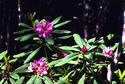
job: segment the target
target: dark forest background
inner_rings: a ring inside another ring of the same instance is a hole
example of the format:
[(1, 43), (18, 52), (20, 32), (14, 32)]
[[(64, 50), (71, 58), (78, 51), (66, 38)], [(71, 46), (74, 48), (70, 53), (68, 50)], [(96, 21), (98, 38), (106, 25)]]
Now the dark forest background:
[[(61, 16), (64, 18), (61, 20), (72, 20), (72, 22), (71, 23), (67, 25), (69, 29), (67, 30), (71, 30), (73, 33), (77, 33), (79, 34), (84, 38), (88, 38), (94, 36), (98, 37), (108, 35), (106, 34), (112, 33), (116, 35), (117, 36), (113, 39), (117, 42), (120, 38), (122, 31), (123, 21), (124, 1), (125, 0), (0, 0), (0, 51), (2, 51), (8, 49), (9, 49), (10, 54), (11, 54), (17, 50), (18, 50), (17, 47), (18, 43), (15, 42), (13, 32), (14, 32), (20, 29), (21, 27), (17, 26), (20, 21), (25, 23), (30, 24), (29, 20), (27, 18), (27, 14), (30, 13), (36, 12), (37, 14), (36, 18), (43, 19), (41, 18), (46, 18), (50, 21), (59, 16)], [(21, 11), (18, 10), (19, 6), (20, 6)], [(19, 15), (21, 15), (21, 19), (19, 19)]]

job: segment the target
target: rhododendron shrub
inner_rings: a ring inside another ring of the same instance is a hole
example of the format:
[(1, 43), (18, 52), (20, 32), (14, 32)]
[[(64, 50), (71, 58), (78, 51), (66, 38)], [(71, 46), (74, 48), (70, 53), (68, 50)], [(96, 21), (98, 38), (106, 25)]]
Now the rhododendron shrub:
[[(16, 54), (12, 56), (11, 57), (7, 55), (7, 51), (0, 53), (0, 60), (4, 61), (5, 62), (0, 62), (0, 68), (1, 72), (0, 73), (1, 76), (0, 81), (1, 79), (0, 84), (10, 84), (8, 83), (15, 84), (67, 84), (102, 84), (102, 82), (106, 84), (109, 81), (101, 75), (106, 74), (108, 73), (103, 73), (104, 71), (113, 60), (113, 58), (117, 51), (116, 48), (118, 47), (118, 43), (115, 43), (109, 47), (105, 44), (105, 38), (109, 41), (113, 39), (114, 34), (109, 34), (108, 36), (104, 37), (97, 38), (95, 37), (88, 39), (87, 38), (85, 42), (83, 39), (79, 34), (72, 34), (71, 31), (67, 30), (60, 29), (58, 28), (72, 21), (68, 20), (63, 22), (60, 22), (60, 21), (62, 17), (60, 16), (53, 20), (54, 21), (49, 21), (45, 19), (40, 20), (36, 19), (37, 20), (34, 19), (35, 13), (34, 14), (30, 14), (32, 26), (30, 26), (24, 23), (20, 23), (21, 26), (26, 28), (20, 30), (20, 31), (15, 32), (14, 34), (18, 34), (23, 36), (16, 37), (15, 40), (21, 43), (20, 50), (21, 52)], [(68, 38), (72, 38), (74, 43), (69, 45), (63, 45), (59, 42), (62, 40), (68, 40)], [(124, 74), (122, 76), (120, 70), (111, 73), (118, 79), (119, 76), (121, 80), (123, 80)], [(10, 67), (14, 64), (12, 63), (20, 65), (14, 67), (16, 68)], [(115, 82), (114, 78), (112, 80)], [(115, 72), (116, 76), (114, 74)]]

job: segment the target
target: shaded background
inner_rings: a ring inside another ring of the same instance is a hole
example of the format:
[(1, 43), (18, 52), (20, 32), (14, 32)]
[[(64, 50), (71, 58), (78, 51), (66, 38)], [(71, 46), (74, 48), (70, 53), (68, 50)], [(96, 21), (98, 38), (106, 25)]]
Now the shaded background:
[[(20, 21), (25, 23), (30, 24), (29, 20), (27, 19), (27, 15), (28, 11), (30, 13), (36, 12), (37, 14), (36, 18), (42, 19), (43, 17), (48, 19), (51, 20), (59, 16), (64, 16), (62, 17), (62, 21), (65, 20), (72, 20), (72, 22), (66, 26), (66, 27), (74, 33), (78, 33), (79, 34), (84, 38), (88, 38), (94, 36), (98, 37), (103, 36), (104, 36), (110, 33), (113, 33), (117, 36), (113, 39), (116, 41), (118, 41), (120, 36), (121, 36), (123, 21), (123, 20), (124, 0), (10, 0), (0, 0), (0, 51), (2, 51), (8, 49), (10, 54), (11, 54), (17, 50), (18, 50), (16, 46), (19, 44), (14, 41), (15, 34), (14, 36), (13, 33), (21, 28), (18, 26), (18, 22)], [(21, 11), (18, 11), (18, 9), (20, 4), (20, 7)], [(19, 15), (21, 15), (21, 19), (19, 19)]]

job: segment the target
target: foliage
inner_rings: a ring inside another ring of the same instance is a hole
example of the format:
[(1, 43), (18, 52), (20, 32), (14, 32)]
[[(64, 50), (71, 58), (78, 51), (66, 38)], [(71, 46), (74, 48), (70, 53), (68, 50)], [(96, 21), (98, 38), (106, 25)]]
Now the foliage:
[[(115, 56), (116, 48), (118, 47), (118, 43), (116, 43), (112, 46), (110, 46), (112, 49), (112, 55), (108, 56), (104, 56), (106, 55), (101, 53), (105, 50), (106, 44), (105, 45), (106, 38), (108, 41), (112, 40), (112, 39), (114, 35), (113, 34), (109, 34), (108, 36), (98, 38), (94, 37), (89, 39), (85, 42), (82, 37), (78, 34), (72, 34), (72, 32), (68, 30), (65, 30), (61, 29), (63, 25), (67, 24), (72, 21), (69, 20), (59, 23), (62, 17), (61, 15), (49, 23), (53, 25), (52, 35), (50, 35), (46, 37), (39, 37), (39, 32), (35, 32), (36, 28), (36, 25), (41, 23), (43, 20), (34, 20), (35, 16), (36, 13), (32, 14), (29, 14), (29, 17), (31, 21), (32, 25), (33, 26), (30, 26), (24, 23), (20, 23), (20, 25), (25, 28), (20, 30), (14, 33), (14, 34), (19, 36), (14, 39), (17, 41), (24, 45), (25, 46), (21, 46), (20, 53), (18, 53), (14, 54), (11, 58), (7, 55), (7, 51), (3, 51), (0, 55), (0, 67), (1, 73), (0, 71), (1, 76), (0, 81), (1, 79), (0, 84), (20, 84), (24, 83), (29, 84), (44, 84), (42, 83), (49, 84), (74, 84), (72, 83), (79, 84), (89, 84), (93, 83), (94, 84), (98, 84), (103, 81), (106, 84), (107, 80), (100, 77), (102, 76), (104, 67), (105, 68), (107, 68), (107, 65), (110, 64), (113, 59), (114, 54)], [(46, 74), (39, 75), (39, 71), (40, 71), (43, 65), (42, 64), (38, 62), (38, 63), (34, 61), (34, 60), (41, 59), (39, 58), (41, 58), (46, 61), (45, 63), (42, 61), (45, 66), (46, 63), (47, 67), (47, 73), (49, 74), (44, 75)], [(117, 82), (122, 81), (120, 83), (124, 82), (125, 71), (122, 73), (120, 69), (112, 73), (118, 75), (115, 77), (120, 79), (118, 80), (119, 81), (114, 81), (112, 82)], [(69, 38), (73, 38), (75, 44), (71, 46), (65, 45), (60, 44), (59, 41), (62, 40), (68, 40)], [(14, 63), (18, 63), (21, 59), (24, 62), (19, 65), (21, 66), (14, 66), (17, 68), (11, 70), (11, 66), (12, 67)], [(34, 69), (35, 73), (33, 75), (33, 71), (28, 70), (29, 66)], [(58, 56), (61, 51), (61, 55), (65, 55), (60, 58), (56, 57)], [(42, 28), (45, 28), (46, 23), (42, 23)], [(106, 50), (106, 54), (109, 54), (110, 48), (108, 52)], [(30, 61), (33, 61), (35, 62), (33, 63), (35, 64), (29, 64), (33, 62)]]

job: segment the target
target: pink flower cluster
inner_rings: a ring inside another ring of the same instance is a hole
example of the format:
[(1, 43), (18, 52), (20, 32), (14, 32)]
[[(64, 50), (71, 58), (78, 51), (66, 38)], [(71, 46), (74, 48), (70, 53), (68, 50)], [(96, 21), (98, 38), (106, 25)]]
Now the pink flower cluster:
[(58, 52), (56, 55), (57, 60), (58, 59), (63, 58), (69, 54), (62, 52)]
[(85, 53), (87, 50), (86, 46), (83, 46), (81, 49), (81, 53)]
[(102, 54), (103, 55), (106, 57), (113, 56), (113, 49), (110, 47), (104, 47)]
[(45, 20), (42, 20), (40, 23), (36, 24), (35, 31), (36, 33), (38, 30), (39, 36), (39, 37), (43, 37), (44, 38), (50, 36), (51, 36), (51, 35), (53, 28), (53, 24), (52, 24), (49, 22)]
[(40, 60), (35, 60), (32, 62), (30, 62), (30, 64), (28, 68), (29, 71), (34, 71), (34, 74), (39, 73), (40, 76), (46, 75), (47, 73), (47, 71), (46, 60), (42, 60), (42, 58), (38, 59)]

